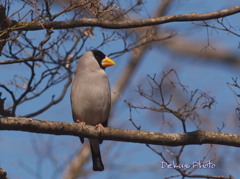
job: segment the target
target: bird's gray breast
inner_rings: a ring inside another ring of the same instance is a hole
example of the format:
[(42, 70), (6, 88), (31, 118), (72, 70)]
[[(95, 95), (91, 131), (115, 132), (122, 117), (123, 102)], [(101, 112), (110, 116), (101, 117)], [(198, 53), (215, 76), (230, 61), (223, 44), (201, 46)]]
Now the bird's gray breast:
[(71, 92), (71, 97), (72, 109), (73, 117), (74, 121), (79, 120), (87, 124), (92, 125), (96, 125), (104, 122), (108, 119), (111, 105), (111, 95), (109, 83), (108, 79), (105, 72), (102, 69), (94, 72), (79, 71), (75, 76), (73, 80)]

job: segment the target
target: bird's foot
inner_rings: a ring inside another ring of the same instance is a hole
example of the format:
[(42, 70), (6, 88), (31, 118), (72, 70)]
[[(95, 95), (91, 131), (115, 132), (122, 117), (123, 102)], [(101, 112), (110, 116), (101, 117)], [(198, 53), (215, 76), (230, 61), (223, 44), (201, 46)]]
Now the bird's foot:
[(79, 120), (76, 120), (76, 123), (78, 123), (83, 126), (86, 124), (86, 123)]
[(96, 129), (100, 130), (99, 131), (99, 132), (103, 132), (104, 130), (104, 128), (102, 124), (100, 123), (95, 126), (96, 128)]

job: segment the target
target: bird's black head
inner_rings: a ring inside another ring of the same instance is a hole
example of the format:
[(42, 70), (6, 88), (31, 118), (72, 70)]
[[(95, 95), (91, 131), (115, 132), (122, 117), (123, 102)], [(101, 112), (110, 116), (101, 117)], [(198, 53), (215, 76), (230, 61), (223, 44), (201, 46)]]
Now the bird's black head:
[(102, 52), (98, 50), (92, 50), (92, 52), (95, 58), (99, 64), (99, 65), (102, 69), (106, 69), (105, 68), (102, 64), (102, 62), (106, 57), (106, 55)]

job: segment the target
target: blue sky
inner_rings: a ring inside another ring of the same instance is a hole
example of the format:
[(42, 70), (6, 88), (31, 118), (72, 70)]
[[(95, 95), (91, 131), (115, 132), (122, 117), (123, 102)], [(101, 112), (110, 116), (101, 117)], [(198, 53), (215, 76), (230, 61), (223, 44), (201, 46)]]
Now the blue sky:
[[(215, 97), (217, 103), (211, 111), (206, 113), (216, 122), (216, 127), (211, 130), (216, 131), (221, 125), (221, 121), (226, 122), (226, 132), (231, 132), (231, 122), (224, 121), (227, 119), (234, 121), (236, 104), (232, 93), (225, 83), (231, 81), (231, 77), (238, 77), (239, 69), (232, 66), (199, 60), (194, 60), (188, 56), (177, 56), (158, 45), (156, 45), (149, 49), (127, 88), (121, 95), (125, 98), (130, 100), (139, 101), (138, 95), (134, 92), (138, 84), (143, 83), (146, 78), (147, 74), (159, 74), (172, 68), (176, 69), (182, 83), (188, 86), (190, 90), (199, 89), (206, 92)], [(11, 179), (32, 178), (61, 178), (70, 157), (74, 156), (76, 152), (81, 145), (78, 138), (69, 136), (55, 136), (12, 131), (0, 131), (0, 167), (6, 169)], [(174, 174), (171, 170), (158, 168), (158, 164), (162, 161), (160, 157), (149, 149), (144, 144), (124, 143), (120, 142), (104, 141), (102, 147), (102, 155), (106, 170), (100, 173), (93, 173), (85, 178), (129, 178), (133, 179), (138, 178), (157, 178), (160, 176), (169, 176)], [(209, 1), (205, 0), (201, 1), (175, 0), (169, 10), (168, 14), (203, 13), (219, 10), (228, 7), (232, 7), (239, 4), (237, 1), (215, 0)], [(72, 122), (70, 103), (69, 96), (70, 88), (62, 102), (34, 118), (43, 120)], [(172, 23), (160, 26), (162, 28), (176, 30), (179, 36), (184, 35), (189, 37), (193, 40), (200, 40), (207, 43), (207, 35), (206, 28), (201, 28), (189, 22), (184, 23)], [(129, 121), (129, 111), (127, 105), (120, 99), (112, 111), (110, 126), (116, 128), (120, 128), (135, 129)], [(229, 49), (234, 53), (239, 53), (238, 43), (240, 39), (228, 33), (217, 31), (219, 32), (211, 31), (210, 36), (213, 47), (223, 47)], [(143, 130), (157, 131), (161, 132), (161, 123), (150, 121), (151, 114), (145, 111), (133, 111), (133, 117), (139, 126), (140, 124)], [(114, 86), (119, 75), (123, 70), (129, 59), (131, 54), (129, 53), (113, 60), (116, 60), (117, 65), (106, 70), (110, 80), (111, 86)], [(29, 103), (25, 105), (18, 110), (19, 115), (30, 112), (50, 99), (52, 94), (57, 93), (57, 88), (47, 91), (47, 94), (39, 98), (35, 104)], [(14, 73), (9, 73), (9, 70), (18, 72), (18, 74), (26, 74), (25, 70), (23, 66), (13, 65), (7, 66), (0, 66), (1, 80), (11, 79)], [(199, 160), (203, 157), (200, 151), (204, 150), (204, 146), (195, 146), (189, 147), (186, 151), (194, 153), (195, 159), (187, 158), (187, 152), (185, 152), (186, 161)], [(140, 18), (145, 18), (154, 11), (155, 5), (160, 1), (154, 0), (146, 1), (145, 11), (140, 14)], [(87, 48), (95, 46), (101, 42), (101, 37), (102, 29), (98, 28), (94, 31), (94, 39), (89, 39)], [(121, 43), (117, 41), (101, 48), (107, 55), (121, 48)], [(230, 157), (229, 162), (232, 162), (231, 157), (238, 149), (230, 147), (223, 147), (218, 150), (220, 154), (227, 150)], [(235, 15), (228, 18), (235, 25), (238, 23), (239, 15)], [(216, 171), (208, 170), (212, 174), (224, 174), (216, 168)], [(37, 32), (32, 32), (35, 40), (40, 40), (41, 36), (34, 35)], [(12, 11), (18, 10), (18, 3), (14, 3)], [(91, 170), (91, 161), (86, 167), (86, 170)], [(157, 150), (162, 150), (163, 146), (154, 146)], [(228, 171), (234, 175), (233, 169)], [(175, 151), (176, 148), (169, 148)]]

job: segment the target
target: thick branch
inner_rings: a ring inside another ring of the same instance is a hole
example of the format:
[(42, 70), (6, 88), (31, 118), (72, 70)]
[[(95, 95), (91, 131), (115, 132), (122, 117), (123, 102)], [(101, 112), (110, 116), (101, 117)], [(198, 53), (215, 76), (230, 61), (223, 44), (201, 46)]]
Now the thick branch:
[(106, 28), (111, 29), (115, 29), (132, 28), (148, 26), (157, 25), (171, 22), (194, 21), (198, 21), (214, 19), (220, 18), (235, 14), (240, 12), (240, 6), (235, 7), (214, 12), (201, 14), (195, 13), (179, 15), (171, 15), (153, 18), (144, 19), (138, 20), (133, 20), (115, 21), (111, 21), (99, 19), (94, 19), (84, 18), (76, 20), (62, 21), (55, 21), (33, 22), (20, 22), (10, 30), (31, 30), (52, 29), (50, 28), (57, 29), (62, 29), (80, 27), (90, 26)]
[(231, 146), (240, 147), (240, 135), (232, 134), (228, 133), (214, 132), (201, 131), (197, 131), (186, 133), (160, 133), (144, 131), (132, 130), (127, 129), (105, 128), (104, 132), (100, 132), (94, 128), (96, 127), (86, 125), (84, 126), (75, 123), (61, 122), (52, 122), (48, 121), (17, 117), (9, 117), (5, 118), (0, 118), (0, 130), (12, 130), (39, 133), (59, 135), (68, 135), (89, 137), (96, 138), (100, 137), (101, 139), (108, 140), (129, 142), (142, 143), (171, 146), (176, 146), (198, 144), (218, 144)]

